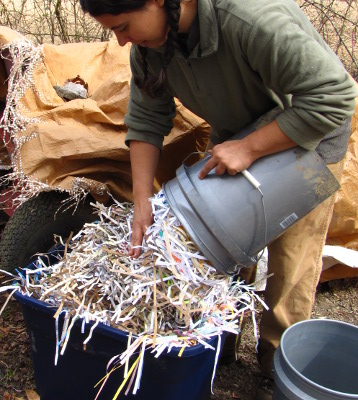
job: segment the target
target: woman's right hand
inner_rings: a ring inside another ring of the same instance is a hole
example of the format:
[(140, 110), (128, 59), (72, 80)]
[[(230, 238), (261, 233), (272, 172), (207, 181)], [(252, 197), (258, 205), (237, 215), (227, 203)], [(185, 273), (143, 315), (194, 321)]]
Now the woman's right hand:
[(134, 214), (132, 224), (131, 247), (128, 255), (138, 258), (141, 253), (141, 247), (144, 235), (148, 227), (152, 224), (153, 220), (152, 212), (152, 208), (151, 204), (147, 198), (140, 201), (134, 202)]
[(152, 214), (152, 207), (149, 198), (153, 196), (153, 183), (160, 152), (159, 148), (149, 143), (131, 140), (130, 145), (130, 154), (133, 185), (134, 207), (134, 214), (132, 224), (131, 247), (128, 254), (136, 258), (140, 256), (141, 252), (141, 247), (144, 235), (147, 229), (153, 223)]

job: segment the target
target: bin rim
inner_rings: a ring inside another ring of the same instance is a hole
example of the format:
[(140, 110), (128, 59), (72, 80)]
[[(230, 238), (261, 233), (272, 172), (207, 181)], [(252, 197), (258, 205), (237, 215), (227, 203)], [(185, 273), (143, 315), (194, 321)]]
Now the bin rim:
[[(34, 308), (52, 317), (53, 317), (58, 308), (38, 299), (33, 296), (24, 294), (17, 290), (13, 295), (14, 297), (22, 306)], [(210, 349), (199, 343), (193, 346), (186, 346), (180, 357), (193, 357), (207, 350), (216, 351), (218, 343), (218, 336), (223, 334), (225, 338), (225, 332), (221, 332), (221, 333), (214, 335), (209, 339), (207, 341), (208, 345), (215, 347), (215, 350)], [(129, 333), (100, 322), (93, 331), (108, 337), (125, 341), (128, 339)], [(172, 346), (169, 352), (164, 352), (165, 355), (171, 357), (178, 357), (180, 350), (181, 352), (182, 347)], [(85, 324), (86, 329), (90, 329), (96, 322), (90, 321)], [(80, 326), (83, 322), (83, 318), (79, 318), (75, 323), (76, 326)], [(138, 335), (133, 335), (133, 337), (138, 337)]]

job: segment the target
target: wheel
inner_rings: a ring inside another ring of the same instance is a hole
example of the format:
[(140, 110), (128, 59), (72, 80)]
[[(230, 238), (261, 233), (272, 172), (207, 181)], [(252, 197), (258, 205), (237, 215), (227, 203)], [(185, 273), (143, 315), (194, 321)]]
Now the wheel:
[(35, 254), (47, 252), (54, 244), (54, 234), (61, 236), (64, 239), (68, 238), (71, 232), (76, 233), (81, 229), (86, 222), (92, 222), (98, 218), (89, 202), (93, 199), (88, 196), (84, 201), (80, 202), (75, 213), (73, 207), (63, 206), (63, 200), (68, 199), (68, 193), (52, 191), (50, 192), (43, 192), (19, 206), (7, 223), (1, 236), (0, 249), (0, 268), (13, 273), (16, 268), (22, 268), (27, 266), (36, 258)]

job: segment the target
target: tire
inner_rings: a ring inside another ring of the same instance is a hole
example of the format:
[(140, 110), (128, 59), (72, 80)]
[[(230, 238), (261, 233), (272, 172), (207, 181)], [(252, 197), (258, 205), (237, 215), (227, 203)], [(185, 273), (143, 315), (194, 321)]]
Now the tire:
[(73, 207), (64, 206), (62, 202), (68, 198), (68, 194), (60, 192), (53, 191), (51, 192), (43, 192), (19, 206), (7, 223), (1, 236), (0, 249), (0, 269), (13, 273), (16, 269), (25, 267), (37, 258), (36, 253), (43, 253), (48, 251), (54, 244), (54, 234), (61, 236), (64, 240), (69, 237), (71, 231), (75, 234), (81, 229), (86, 222), (92, 222), (97, 219), (97, 215), (89, 202), (93, 199), (88, 196), (85, 200), (79, 203), (75, 213)]

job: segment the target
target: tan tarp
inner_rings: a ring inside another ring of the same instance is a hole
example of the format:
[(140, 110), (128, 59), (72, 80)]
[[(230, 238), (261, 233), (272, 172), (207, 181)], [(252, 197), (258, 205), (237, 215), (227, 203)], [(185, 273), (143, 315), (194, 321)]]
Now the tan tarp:
[[(16, 133), (15, 137), (20, 140), (19, 155), (16, 159), (18, 168), (31, 180), (42, 182), (51, 187), (70, 191), (81, 185), (98, 199), (105, 202), (107, 190), (120, 200), (132, 200), (130, 164), (128, 150), (124, 143), (126, 128), (123, 123), (128, 101), (130, 72), (128, 62), (129, 47), (120, 48), (114, 40), (104, 43), (52, 45), (48, 44), (43, 45), (42, 61), (38, 62), (34, 70), (32, 84), (25, 92), (18, 107), (22, 114), (32, 118), (39, 118), (40, 122), (29, 122), (24, 130)], [(344, 246), (358, 251), (358, 106), (351, 126), (352, 132), (341, 188), (338, 193), (332, 222), (330, 226), (327, 243)], [(175, 120), (175, 127), (166, 139), (157, 175), (156, 188), (173, 177), (176, 169), (187, 155), (198, 150), (203, 150), (208, 136), (209, 126), (178, 103), (178, 114)], [(65, 102), (57, 94), (53, 86), (61, 86), (78, 75), (89, 84), (88, 99), (78, 99)], [(0, 45), (5, 45), (21, 38), (17, 33), (4, 27), (0, 27)]]
[[(345, 160), (345, 166), (341, 183), (341, 187), (337, 193), (333, 216), (330, 224), (326, 243), (330, 245), (337, 245), (358, 251), (358, 101), (352, 121), (352, 134), (350, 138), (349, 147)], [(358, 268), (353, 268), (343, 265), (336, 265), (322, 272), (321, 277), (322, 282), (340, 278), (358, 277)]]
[(327, 244), (344, 246), (358, 251), (358, 106), (356, 106), (355, 113), (352, 119), (352, 134), (350, 138), (349, 147), (345, 160), (345, 165), (340, 189), (337, 194), (333, 217), (330, 225)]
[[(88, 43), (59, 45), (43, 44), (43, 56), (30, 75), (31, 84), (26, 90), (17, 107), (22, 115), (39, 121), (26, 123), (26, 129), (15, 132), (15, 138), (20, 144), (16, 159), (17, 167), (31, 180), (44, 183), (54, 188), (71, 191), (81, 186), (89, 190), (97, 200), (106, 201), (107, 191), (120, 200), (132, 200), (131, 177), (128, 149), (124, 142), (126, 131), (123, 121), (127, 108), (130, 74), (129, 61), (129, 45), (121, 49), (115, 40), (103, 43)], [(177, 114), (171, 134), (166, 138), (156, 179), (156, 187), (159, 188), (163, 182), (173, 178), (183, 159), (191, 153), (205, 149), (210, 127), (202, 120), (187, 110), (178, 101)], [(55, 91), (54, 86), (64, 86), (67, 80), (74, 78), (79, 75), (88, 85), (88, 98), (65, 101)], [(9, 43), (8, 37), (15, 40), (13, 31), (1, 27), (0, 32), (0, 44)]]

